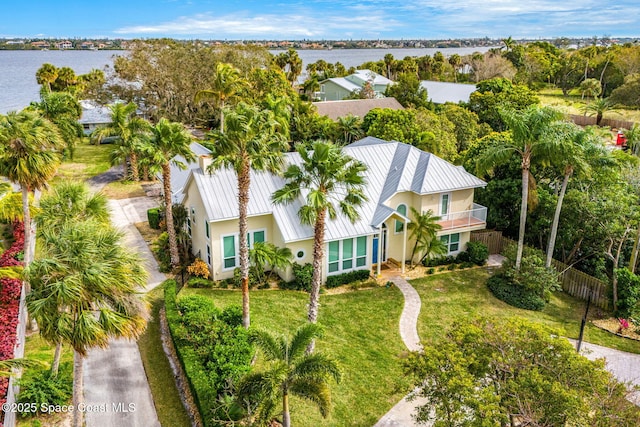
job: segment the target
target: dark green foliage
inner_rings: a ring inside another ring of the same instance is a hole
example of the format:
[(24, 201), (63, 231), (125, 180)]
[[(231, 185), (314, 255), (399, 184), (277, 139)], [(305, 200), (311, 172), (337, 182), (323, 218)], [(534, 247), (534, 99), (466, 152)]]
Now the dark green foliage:
[(615, 315), (620, 318), (640, 320), (640, 277), (634, 274), (625, 268), (623, 268), (614, 270), (617, 277), (618, 294), (617, 311)]
[(158, 208), (153, 208), (148, 210), (147, 213), (148, 220), (150, 228), (155, 229), (160, 229), (160, 216), (161, 208), (157, 207)]
[(431, 267), (432, 268), (427, 269), (426, 274), (430, 275), (435, 273), (435, 268)]
[(534, 293), (528, 291), (524, 288), (514, 283), (503, 274), (496, 274), (487, 281), (487, 285), (495, 297), (515, 307), (536, 311), (542, 310), (546, 304), (544, 300)]
[(311, 284), (313, 269), (313, 265), (309, 263), (302, 265), (297, 263), (293, 263), (292, 267), (293, 269), (294, 279), (289, 282), (280, 282), (278, 286), (282, 289), (293, 290), (302, 290), (310, 293), (311, 288)]
[(225, 413), (220, 411), (221, 401), (229, 399), (228, 391), (238, 379), (250, 370), (250, 363), (253, 351), (248, 339), (247, 331), (241, 327), (241, 307), (231, 306), (220, 312), (209, 299), (198, 296), (190, 296), (176, 300), (175, 280), (165, 281), (165, 306), (171, 333), (180, 361), (184, 368), (198, 407), (203, 417), (205, 426), (212, 426), (217, 424), (212, 420), (225, 418)]
[(68, 362), (60, 365), (58, 376), (52, 377), (50, 369), (27, 370), (23, 377), (19, 380), (20, 392), (17, 398), (17, 403), (32, 404), (36, 404), (37, 409), (37, 413), (30, 411), (21, 413), (22, 416), (29, 417), (40, 413), (41, 405), (67, 405), (72, 395), (73, 383), (72, 366)]
[(475, 264), (480, 266), (485, 264), (489, 256), (489, 251), (486, 245), (480, 242), (469, 241), (467, 244), (467, 248), (466, 252), (468, 255), (468, 261)]
[(401, 73), (398, 77), (395, 84), (388, 86), (385, 92), (385, 97), (394, 97), (400, 104), (406, 108), (414, 108), (427, 107), (429, 104), (427, 90), (420, 85), (420, 81), (415, 74), (407, 73)]
[(456, 257), (452, 256), (442, 256), (444, 257), (430, 258), (425, 258), (422, 264), (426, 267), (433, 267), (452, 264), (452, 263), (456, 262)]
[(212, 288), (214, 284), (215, 283), (211, 280), (198, 277), (191, 277), (187, 282), (187, 286), (191, 288)]
[(167, 272), (171, 271), (171, 264), (169, 248), (169, 238), (167, 232), (163, 232), (155, 241), (153, 244), (152, 249), (155, 256), (158, 261), (160, 270), (162, 272)]
[(336, 275), (327, 277), (325, 286), (328, 288), (332, 288), (351, 283), (356, 281), (368, 279), (370, 274), (370, 270), (358, 270)]
[(480, 122), (487, 123), (496, 131), (505, 131), (507, 128), (500, 114), (500, 109), (505, 109), (524, 110), (527, 106), (539, 103), (539, 100), (533, 91), (524, 86), (515, 85), (509, 80), (502, 78), (496, 78), (479, 82), (476, 86), (477, 90), (470, 95), (470, 110), (474, 112), (478, 115)]
[(470, 258), (469, 254), (467, 251), (463, 251), (459, 253), (458, 253), (455, 258), (455, 261), (457, 264), (460, 263), (468, 262)]
[(506, 258), (500, 271), (486, 283), (496, 297), (516, 307), (532, 310), (541, 310), (549, 300), (552, 292), (561, 289), (558, 279), (558, 275), (554, 268), (545, 268), (543, 254), (539, 251), (525, 247), (520, 270), (515, 270), (515, 263), (516, 245), (511, 245), (503, 251)]

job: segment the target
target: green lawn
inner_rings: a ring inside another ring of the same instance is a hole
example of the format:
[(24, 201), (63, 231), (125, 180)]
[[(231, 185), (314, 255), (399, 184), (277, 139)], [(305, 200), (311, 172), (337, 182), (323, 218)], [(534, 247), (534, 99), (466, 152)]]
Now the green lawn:
[[(371, 426), (394, 405), (399, 401), (408, 390), (408, 382), (403, 378), (399, 359), (406, 350), (400, 338), (398, 321), (403, 305), (403, 297), (397, 289), (376, 288), (368, 290), (332, 295), (321, 295), (321, 302), (319, 322), (325, 327), (325, 337), (317, 341), (317, 350), (333, 355), (341, 365), (344, 375), (341, 383), (331, 385), (334, 408), (329, 418), (323, 420), (314, 406), (296, 399), (291, 400), (292, 424), (299, 427), (324, 426)], [(251, 291), (252, 326), (266, 329), (279, 333), (289, 333), (306, 321), (308, 294), (294, 291)], [(241, 305), (241, 295), (239, 291), (223, 290), (185, 289), (179, 295), (199, 294), (209, 297), (221, 308), (232, 304)]]
[[(583, 107), (588, 104), (591, 100), (583, 99), (580, 95), (573, 92), (568, 96), (565, 97), (560, 89), (546, 89), (537, 93), (542, 105), (554, 107), (568, 114), (580, 115), (584, 114)], [(634, 109), (616, 108), (615, 111), (606, 112), (603, 117), (616, 120), (624, 120), (640, 122), (640, 110)]]
[(154, 403), (159, 420), (162, 426), (173, 427), (190, 427), (190, 421), (179, 397), (170, 365), (163, 351), (160, 334), (159, 311), (164, 305), (162, 287), (158, 287), (147, 294), (147, 298), (151, 305), (151, 316), (145, 332), (138, 341), (138, 345), (151, 391), (154, 398)]
[(69, 181), (84, 181), (92, 177), (105, 172), (110, 168), (109, 153), (113, 146), (108, 144), (96, 145), (89, 144), (88, 139), (83, 137), (83, 140), (77, 144), (73, 159), (68, 159), (63, 162), (59, 168), (57, 174), (52, 183), (54, 184), (62, 180)]
[[(513, 307), (495, 298), (484, 284), (489, 275), (486, 269), (474, 269), (464, 271), (434, 275), (412, 281), (422, 300), (422, 308), (419, 320), (418, 332), (423, 341), (438, 339), (447, 328), (456, 320), (471, 316), (504, 317), (518, 317), (559, 329), (562, 335), (572, 338), (577, 338), (586, 303), (560, 292), (553, 295), (551, 301), (543, 311), (539, 312), (524, 310)], [(585, 329), (584, 340), (593, 343), (634, 353), (640, 353), (640, 342), (624, 339), (603, 331), (588, 323)], [(592, 306), (590, 310), (590, 319), (602, 311)]]

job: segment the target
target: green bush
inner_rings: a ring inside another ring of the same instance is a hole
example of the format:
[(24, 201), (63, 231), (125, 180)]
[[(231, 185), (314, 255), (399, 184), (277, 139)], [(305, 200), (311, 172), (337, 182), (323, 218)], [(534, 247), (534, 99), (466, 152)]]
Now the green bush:
[(633, 319), (640, 318), (640, 277), (634, 274), (624, 267), (620, 269), (616, 269), (615, 272), (617, 279), (618, 292), (617, 311), (615, 315), (620, 318), (629, 319)]
[(524, 309), (538, 311), (542, 310), (546, 304), (544, 300), (534, 293), (511, 281), (509, 278), (502, 274), (496, 274), (487, 280), (487, 285), (495, 297), (503, 301), (512, 306)]
[(466, 251), (461, 251), (463, 252), (459, 252), (455, 258), (455, 262), (457, 263), (461, 263), (468, 262), (470, 259), (470, 254)]
[(485, 264), (488, 259), (489, 255), (489, 251), (487, 246), (481, 242), (477, 242), (469, 241), (467, 244), (468, 261), (480, 266)]
[(158, 207), (156, 208), (152, 208), (147, 211), (147, 215), (150, 228), (155, 229), (160, 229), (161, 211), (162, 210)]
[(215, 283), (211, 280), (198, 277), (191, 277), (187, 282), (187, 286), (191, 288), (212, 288), (214, 284)]
[(217, 425), (212, 419), (224, 420), (227, 415), (220, 408), (219, 402), (227, 396), (228, 391), (239, 378), (249, 371), (253, 350), (248, 340), (248, 333), (241, 325), (241, 307), (230, 307), (221, 312), (210, 300), (201, 296), (187, 296), (176, 301), (176, 282), (168, 279), (165, 283), (165, 306), (172, 339), (176, 347), (177, 354), (186, 374), (197, 405), (206, 427)]
[(448, 265), (453, 263), (456, 262), (456, 257), (452, 256), (441, 256), (443, 257), (431, 258), (427, 258), (426, 257), (422, 264), (426, 267), (435, 267), (444, 265)]
[(327, 277), (325, 286), (328, 288), (334, 288), (342, 285), (349, 284), (356, 281), (369, 279), (370, 274), (370, 270), (356, 270), (353, 271), (337, 275)]
[(171, 263), (169, 247), (169, 238), (167, 232), (162, 232), (154, 242), (152, 246), (153, 252), (157, 259), (159, 264), (159, 268), (161, 272), (167, 272), (171, 271)]
[(313, 265), (309, 263), (302, 265), (294, 262), (292, 266), (294, 279), (288, 282), (281, 281), (277, 284), (280, 289), (295, 290), (300, 290), (308, 292), (312, 291), (311, 290), (311, 285), (313, 270)]
[(430, 275), (435, 273), (435, 268), (431, 267), (432, 268), (427, 269), (426, 274)]
[(64, 363), (60, 365), (58, 376), (52, 377), (49, 369), (27, 370), (24, 375), (19, 381), (20, 388), (20, 392), (17, 398), (17, 403), (36, 404), (37, 412), (21, 412), (21, 416), (28, 417), (41, 413), (40, 409), (42, 405), (67, 405), (71, 399), (73, 387), (72, 368), (70, 363)]

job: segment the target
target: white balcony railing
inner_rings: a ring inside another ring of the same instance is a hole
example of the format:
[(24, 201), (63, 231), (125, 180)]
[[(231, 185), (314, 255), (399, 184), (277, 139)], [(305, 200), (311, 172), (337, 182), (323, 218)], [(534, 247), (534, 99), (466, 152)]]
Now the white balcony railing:
[(481, 205), (474, 203), (473, 205), (473, 209), (459, 212), (451, 212), (448, 214), (440, 216), (438, 223), (442, 228), (442, 230), (446, 230), (486, 225), (487, 208)]

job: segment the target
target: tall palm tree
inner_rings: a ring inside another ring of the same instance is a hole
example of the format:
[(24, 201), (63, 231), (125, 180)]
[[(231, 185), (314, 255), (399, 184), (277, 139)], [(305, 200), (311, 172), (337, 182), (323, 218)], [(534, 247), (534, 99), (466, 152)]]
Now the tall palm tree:
[(238, 98), (238, 95), (247, 84), (245, 80), (241, 78), (239, 70), (229, 63), (217, 63), (212, 88), (198, 91), (195, 96), (195, 102), (198, 103), (209, 99), (214, 100), (220, 112), (220, 133), (224, 132), (225, 119), (224, 114), (228, 103)]
[(517, 250), (515, 268), (519, 271), (522, 260), (529, 194), (530, 172), (532, 161), (548, 162), (559, 150), (558, 142), (548, 134), (550, 125), (562, 119), (562, 113), (549, 107), (541, 107), (533, 105), (522, 111), (508, 110), (500, 110), (500, 116), (511, 133), (511, 141), (503, 145), (493, 145), (483, 152), (477, 161), (478, 173), (482, 175), (496, 167), (509, 161), (515, 153), (521, 162), (522, 178), (522, 190), (518, 245)]
[(448, 59), (449, 64), (452, 66), (453, 70), (454, 77), (454, 81), (457, 82), (457, 78), (458, 70), (460, 66), (462, 63), (462, 59), (459, 54), (452, 54)]
[(43, 86), (43, 92), (51, 92), (51, 86), (56, 80), (58, 76), (59, 70), (57, 67), (49, 63), (44, 63), (36, 72), (36, 79), (37, 83)]
[[(34, 218), (40, 230), (45, 230), (45, 233), (55, 233), (67, 227), (86, 220), (92, 220), (101, 225), (108, 226), (110, 219), (107, 203), (107, 199), (102, 193), (92, 194), (84, 183), (64, 182), (53, 187), (51, 191), (43, 197), (40, 203), (39, 211)], [(62, 341), (57, 341), (51, 371), (54, 376), (57, 374), (62, 353)]]
[(291, 427), (289, 407), (289, 396), (292, 395), (308, 400), (317, 406), (322, 416), (326, 418), (331, 408), (331, 394), (327, 383), (331, 377), (338, 383), (341, 379), (341, 373), (337, 363), (331, 358), (320, 353), (305, 354), (305, 347), (316, 338), (321, 337), (321, 328), (314, 324), (306, 324), (298, 328), (291, 339), (284, 336), (277, 337), (266, 331), (251, 331), (250, 340), (261, 350), (269, 367), (263, 372), (251, 373), (242, 378), (238, 387), (238, 393), (241, 398), (252, 400), (258, 399), (257, 419), (266, 422), (271, 421), (279, 400), (282, 405), (282, 427)]
[(594, 101), (583, 107), (584, 112), (591, 116), (596, 115), (596, 125), (600, 126), (604, 113), (611, 111), (611, 112), (616, 111), (614, 104), (610, 103), (608, 99), (600, 98), (596, 98)]
[(243, 308), (243, 327), (248, 328), (250, 324), (249, 289), (248, 229), (247, 214), (249, 199), (249, 190), (251, 182), (251, 170), (258, 171), (267, 171), (273, 173), (280, 173), (283, 166), (284, 153), (289, 147), (284, 137), (278, 132), (279, 124), (270, 110), (261, 110), (257, 107), (241, 103), (226, 115), (226, 132), (217, 132), (213, 134), (214, 143), (211, 147), (213, 160), (209, 171), (224, 168), (230, 168), (234, 170), (237, 176), (239, 223), (239, 253), (242, 282)]
[(76, 141), (83, 135), (83, 129), (78, 121), (81, 117), (82, 113), (82, 107), (76, 98), (71, 94), (67, 92), (49, 92), (43, 94), (40, 102), (32, 104), (35, 109), (45, 118), (49, 120), (57, 126), (60, 133), (66, 144), (66, 152), (72, 160), (75, 150)]
[[(308, 316), (309, 322), (316, 324), (319, 310), (319, 293), (322, 280), (326, 222), (328, 214), (330, 219), (336, 219), (339, 211), (353, 223), (360, 217), (356, 208), (367, 200), (364, 193), (366, 165), (344, 153), (340, 147), (329, 142), (317, 141), (312, 145), (312, 153), (301, 145), (295, 147), (301, 159), (301, 164), (291, 164), (284, 173), (285, 185), (271, 196), (275, 204), (289, 204), (297, 200), (306, 192), (305, 202), (298, 212), (301, 222), (314, 227), (313, 269)], [(308, 352), (313, 352), (313, 340), (308, 347)]]
[[(76, 408), (83, 403), (83, 359), (90, 348), (97, 347), (106, 348), (111, 337), (136, 338), (145, 330), (148, 308), (137, 293), (138, 287), (144, 285), (146, 274), (138, 257), (123, 248), (120, 233), (93, 220), (66, 225), (54, 232), (43, 230), (42, 237), (44, 257), (32, 263), (25, 271), (25, 275), (34, 287), (27, 299), (27, 307), (40, 326), (40, 336), (52, 343), (64, 342), (74, 348), (74, 380), (73, 403)], [(83, 412), (74, 410), (73, 425), (79, 427), (83, 425)]]
[[(29, 196), (32, 192), (43, 189), (55, 174), (61, 158), (60, 152), (65, 145), (57, 127), (52, 123), (35, 112), (24, 110), (18, 113), (12, 111), (5, 116), (0, 116), (0, 175), (7, 177), (10, 181), (20, 184), (22, 192), (23, 221), (25, 226), (24, 259), (24, 265), (27, 266), (33, 259), (35, 248), (35, 224), (32, 220), (31, 216)], [(29, 291), (29, 286), (27, 282), (25, 290)]]
[(561, 123), (558, 125), (550, 127), (560, 145), (561, 152), (551, 161), (563, 170), (563, 178), (551, 227), (545, 263), (546, 267), (551, 267), (559, 223), (559, 220), (564, 198), (570, 178), (576, 173), (587, 173), (590, 169), (589, 160), (603, 159), (606, 155), (606, 153), (599, 137), (589, 130), (584, 130), (577, 126), (571, 123)]
[[(439, 216), (434, 215), (432, 210), (422, 213), (413, 207), (409, 207), (413, 217), (412, 221), (406, 226), (410, 231), (410, 239), (415, 239), (414, 247), (413, 247), (411, 255), (411, 263), (413, 266), (413, 261), (416, 253), (420, 248), (425, 249), (431, 249), (431, 245), (430, 242), (436, 238), (436, 234), (442, 227), (436, 222), (439, 220)], [(421, 260), (430, 255), (434, 251), (424, 251), (421, 257)]]
[(153, 162), (159, 164), (162, 169), (163, 185), (165, 212), (165, 221), (169, 238), (169, 243), (171, 263), (174, 268), (178, 266), (180, 261), (176, 232), (174, 225), (172, 206), (171, 175), (171, 164), (185, 170), (186, 165), (175, 157), (180, 156), (187, 162), (193, 162), (196, 158), (190, 148), (191, 140), (191, 136), (182, 124), (162, 118), (152, 129), (152, 133), (149, 145), (149, 155), (153, 158)]
[(101, 128), (95, 130), (92, 137), (97, 144), (101, 143), (106, 137), (116, 137), (116, 146), (111, 154), (112, 163), (122, 162), (124, 169), (124, 179), (128, 177), (127, 160), (129, 160), (131, 171), (131, 178), (135, 181), (139, 181), (138, 160), (138, 155), (146, 139), (150, 126), (146, 120), (136, 116), (137, 106), (133, 103), (124, 104), (122, 103), (116, 103), (110, 106), (111, 112), (111, 123)]
[(392, 77), (392, 66), (395, 62), (393, 54), (389, 53), (386, 53), (384, 57), (384, 61), (386, 72), (386, 77), (389, 79), (393, 78)]

